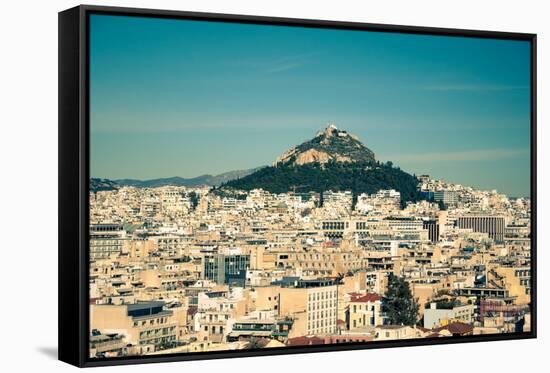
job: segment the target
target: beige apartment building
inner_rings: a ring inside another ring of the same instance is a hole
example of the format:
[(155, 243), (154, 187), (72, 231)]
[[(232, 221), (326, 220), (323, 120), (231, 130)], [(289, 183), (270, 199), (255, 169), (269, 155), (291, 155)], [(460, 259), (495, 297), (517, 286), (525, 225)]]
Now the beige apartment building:
[(445, 309), (438, 308), (436, 302), (430, 303), (430, 307), (424, 310), (424, 328), (432, 329), (437, 327), (444, 326), (453, 321), (460, 321), (467, 324), (472, 324), (474, 315), (475, 307), (473, 304), (457, 305), (451, 308)]
[(495, 280), (503, 287), (509, 291), (509, 295), (516, 298), (515, 303), (518, 305), (525, 305), (531, 303), (531, 270), (529, 266), (498, 266), (498, 265), (493, 268), (496, 273)]
[(348, 306), (348, 320), (349, 330), (355, 330), (375, 327), (383, 324), (383, 320), (381, 310), (382, 305), (381, 301), (383, 299), (378, 294), (370, 293), (364, 294), (352, 293)]
[(302, 323), (298, 322), (293, 325), (293, 336), (308, 335), (323, 335), (336, 333), (337, 327), (337, 301), (338, 297), (337, 286), (330, 280), (301, 280), (293, 287), (282, 287), (280, 294), (280, 315), (292, 317), (302, 312), (305, 316)]
[(94, 224), (90, 226), (90, 248), (89, 250), (90, 260), (106, 259), (113, 255), (115, 256), (120, 254), (123, 247), (123, 243), (127, 240), (126, 233), (121, 224)]
[(158, 250), (158, 246), (156, 242), (151, 240), (143, 240), (133, 239), (124, 241), (122, 245), (122, 253), (127, 253), (131, 259), (143, 259), (148, 258), (151, 252)]
[(396, 340), (409, 339), (416, 338), (420, 336), (420, 332), (414, 327), (409, 326), (393, 325), (385, 325), (376, 327), (375, 340)]
[(286, 250), (278, 249), (275, 258), (275, 267), (281, 269), (290, 268), (315, 275), (326, 276), (333, 276), (350, 271), (366, 268), (368, 263), (363, 250), (359, 247), (347, 248), (340, 247), (336, 248), (330, 248), (309, 249), (295, 249), (291, 248)]
[(177, 320), (175, 319), (172, 311), (164, 309), (164, 302), (157, 301), (120, 305), (90, 305), (90, 327), (91, 331), (95, 329), (100, 331), (102, 334), (117, 333), (124, 336), (126, 343), (138, 345), (154, 344), (157, 348), (164, 344), (172, 343), (176, 341), (176, 336)]
[(254, 287), (251, 295), (252, 305), (254, 310), (271, 310), (275, 311), (275, 315), (279, 313), (279, 306), (281, 287), (279, 286), (261, 286), (257, 287)]
[(249, 293), (248, 289), (241, 292), (237, 291), (233, 293), (222, 291), (199, 294), (197, 313), (194, 316), (194, 327), (199, 341), (211, 341), (220, 343), (225, 341), (227, 334), (231, 331), (234, 320), (247, 314)]

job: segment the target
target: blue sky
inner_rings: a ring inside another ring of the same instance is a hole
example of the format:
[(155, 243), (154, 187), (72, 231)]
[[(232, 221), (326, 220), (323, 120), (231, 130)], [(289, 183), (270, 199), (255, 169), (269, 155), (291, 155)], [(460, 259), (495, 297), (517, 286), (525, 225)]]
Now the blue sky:
[(486, 189), (495, 189), (513, 196), (528, 196), (530, 187), (529, 154), (530, 122), (530, 58), (528, 42), (405, 34), (238, 24), (100, 15), (92, 15), (90, 22), (91, 173), (93, 177), (143, 179), (176, 176), (189, 177), (267, 165), (288, 148), (312, 137), (330, 122), (357, 135), (382, 160), (390, 160), (411, 173), (427, 173), (438, 178)]

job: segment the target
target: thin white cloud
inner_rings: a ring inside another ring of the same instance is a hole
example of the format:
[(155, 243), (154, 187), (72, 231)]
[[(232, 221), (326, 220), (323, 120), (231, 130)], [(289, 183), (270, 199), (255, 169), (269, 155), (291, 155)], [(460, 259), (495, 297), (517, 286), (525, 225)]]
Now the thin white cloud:
[(501, 148), (503, 149), (485, 149), (468, 151), (427, 153), (413, 154), (397, 154), (384, 156), (384, 159), (391, 159), (397, 162), (418, 162), (431, 163), (454, 162), (481, 161), (490, 161), (508, 159), (524, 156), (529, 154), (529, 149), (526, 148), (514, 149)]
[(295, 63), (290, 62), (292, 63), (281, 64), (268, 69), (267, 70), (268, 73), (275, 73), (290, 70), (301, 67), (305, 65), (305, 63), (301, 62), (293, 62)]
[(302, 67), (309, 64), (314, 61), (313, 58), (319, 54), (317, 53), (306, 53), (302, 54), (285, 56), (271, 60), (265, 64), (267, 66), (265, 71), (268, 73), (277, 73), (286, 71), (291, 70)]

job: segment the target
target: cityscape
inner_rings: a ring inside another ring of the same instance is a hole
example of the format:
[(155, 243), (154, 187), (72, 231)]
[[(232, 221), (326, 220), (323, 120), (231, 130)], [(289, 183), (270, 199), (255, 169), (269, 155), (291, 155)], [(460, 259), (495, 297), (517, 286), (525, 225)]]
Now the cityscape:
[[(89, 352), (91, 358), (237, 350), (435, 338), (455, 338), (474, 335), (529, 332), (531, 325), (530, 198), (511, 198), (494, 190), (486, 191), (442, 180), (430, 175), (410, 176), (389, 162), (382, 162), (352, 134), (331, 124), (312, 139), (285, 152), (269, 166), (249, 171), (219, 185), (196, 185), (129, 186), (118, 180), (92, 179), (90, 193), (90, 327)], [(359, 165), (367, 175), (374, 175), (369, 184), (386, 186), (368, 193), (354, 190), (320, 190), (304, 172), (356, 169)], [(265, 175), (292, 169), (306, 185), (272, 183)], [(407, 188), (410, 180), (414, 180), (414, 192)], [(288, 192), (269, 192), (284, 187)]]
[(531, 216), (531, 46), (529, 41), (407, 33), (97, 14), (89, 15), (89, 332), (89, 359), (356, 344), (375, 345), (385, 341), (467, 340), (471, 336), (528, 333), (532, 329)]

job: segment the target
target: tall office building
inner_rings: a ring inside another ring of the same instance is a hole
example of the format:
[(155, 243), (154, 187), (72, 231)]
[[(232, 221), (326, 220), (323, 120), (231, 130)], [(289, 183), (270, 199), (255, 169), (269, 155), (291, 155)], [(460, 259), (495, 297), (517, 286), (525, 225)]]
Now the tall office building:
[(458, 202), (458, 195), (456, 191), (451, 191), (443, 190), (441, 191), (436, 191), (433, 193), (433, 197), (435, 202), (441, 202), (445, 204), (446, 205), (456, 205)]
[(478, 215), (467, 215), (457, 218), (457, 227), (465, 229), (471, 229), (475, 232), (487, 233), (494, 241), (498, 243), (503, 242), (504, 238), (505, 225), (505, 221), (504, 217), (500, 216)]
[(90, 259), (92, 260), (109, 258), (113, 254), (117, 255), (121, 253), (123, 241), (126, 240), (126, 233), (124, 230), (122, 225), (118, 224), (95, 224), (90, 226)]
[(428, 230), (428, 234), (429, 240), (433, 243), (435, 243), (439, 241), (439, 233), (440, 235), (439, 223), (438, 219), (432, 218), (427, 219), (423, 220), (423, 229), (424, 229)]
[(301, 331), (297, 334), (306, 335), (323, 335), (336, 333), (337, 327), (337, 303), (338, 297), (337, 286), (333, 280), (321, 279), (313, 280), (297, 280), (290, 284), (282, 285), (280, 292), (280, 315), (287, 316), (303, 315), (303, 322), (298, 322), (293, 326)]
[(203, 262), (203, 277), (219, 284), (227, 283), (230, 281), (236, 281), (241, 278), (244, 279), (246, 274), (246, 270), (250, 268), (250, 255), (236, 255), (214, 254), (212, 255), (205, 255)]

